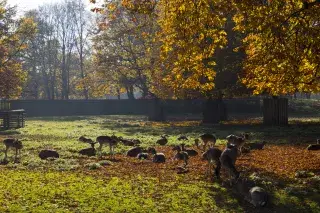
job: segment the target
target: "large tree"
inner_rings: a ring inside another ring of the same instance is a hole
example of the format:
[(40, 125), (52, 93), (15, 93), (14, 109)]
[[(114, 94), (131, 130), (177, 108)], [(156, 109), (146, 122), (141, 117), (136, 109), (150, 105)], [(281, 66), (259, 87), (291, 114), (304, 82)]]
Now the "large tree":
[(35, 30), (35, 26), (33, 20), (28, 18), (16, 19), (15, 20), (16, 10), (14, 7), (10, 7), (6, 5), (7, 3), (6, 1), (0, 0), (0, 98), (15, 98), (19, 96), (21, 92), (22, 88), (22, 84), (25, 80), (26, 74), (22, 69), (22, 64), (20, 58), (22, 51), (28, 46), (25, 44), (33, 35)]
[(235, 29), (248, 35), (243, 40), (243, 42), (247, 57), (244, 66), (245, 70), (242, 81), (250, 88), (254, 89), (254, 94), (267, 93), (276, 96), (276, 95), (300, 92), (320, 92), (320, 25), (320, 1), (290, 0), (287, 1), (281, 0), (258, 1), (254, 0), (241, 0), (233, 2), (237, 12), (234, 18), (237, 25)]
[[(109, 1), (105, 6), (103, 14), (103, 21), (100, 25), (101, 29), (100, 33), (94, 38), (95, 58), (97, 65), (99, 71), (103, 74), (108, 85), (113, 88), (122, 88), (126, 89), (129, 98), (134, 99), (133, 93), (135, 89), (141, 91), (143, 96), (147, 96), (152, 90), (152, 84), (154, 81), (154, 69), (156, 62), (159, 57), (156, 51), (158, 43), (154, 40), (158, 27), (154, 11), (146, 12), (139, 11), (128, 2), (116, 0)], [(153, 8), (148, 8), (152, 10)]]

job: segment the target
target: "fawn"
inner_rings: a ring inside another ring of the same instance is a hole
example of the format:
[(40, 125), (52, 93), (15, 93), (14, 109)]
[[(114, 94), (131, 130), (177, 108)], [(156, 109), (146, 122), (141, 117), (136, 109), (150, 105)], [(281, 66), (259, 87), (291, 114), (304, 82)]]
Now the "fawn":
[(5, 154), (5, 162), (7, 159), (7, 153), (9, 149), (10, 148), (14, 148), (16, 152), (15, 153), (15, 161), (17, 160), (18, 152), (20, 156), (20, 151), (23, 147), (23, 146), (22, 142), (17, 139), (7, 138), (9, 139), (4, 139), (3, 142), (6, 147)]
[(117, 137), (113, 135), (113, 136), (109, 137), (111, 136), (99, 136), (96, 138), (96, 142), (99, 143), (99, 148), (98, 148), (101, 153), (102, 148), (104, 144), (108, 144), (110, 148), (110, 156), (111, 154), (114, 158), (114, 148), (117, 144), (118, 143), (118, 139)]

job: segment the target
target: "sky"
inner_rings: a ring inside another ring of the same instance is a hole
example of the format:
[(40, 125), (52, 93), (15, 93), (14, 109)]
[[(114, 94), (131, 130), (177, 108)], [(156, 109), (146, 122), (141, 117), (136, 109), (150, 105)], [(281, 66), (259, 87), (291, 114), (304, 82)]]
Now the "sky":
[[(64, 0), (7, 0), (8, 4), (14, 6), (12, 5), (17, 5), (18, 7), (18, 12), (19, 14), (23, 14), (24, 12), (29, 10), (31, 9), (35, 9), (39, 6), (44, 5), (42, 4), (53, 3), (62, 1)], [(88, 3), (90, 1), (88, 0), (84, 0), (84, 2)]]

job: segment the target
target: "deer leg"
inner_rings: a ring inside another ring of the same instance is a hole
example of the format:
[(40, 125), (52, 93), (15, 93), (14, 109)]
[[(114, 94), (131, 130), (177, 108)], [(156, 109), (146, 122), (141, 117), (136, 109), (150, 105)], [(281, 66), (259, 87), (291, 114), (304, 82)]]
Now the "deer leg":
[(205, 153), (206, 149), (207, 142), (203, 142), (203, 150)]
[(188, 164), (188, 160), (186, 156), (184, 156), (184, 163), (185, 163), (184, 167), (186, 168)]
[(18, 149), (16, 147), (15, 156), (15, 160), (14, 160), (16, 163), (18, 154)]
[(9, 148), (10, 147), (6, 146), (5, 154), (5, 158), (3, 159), (7, 159), (7, 153), (9, 149)]
[(215, 174), (218, 179), (220, 178), (221, 163), (218, 159), (216, 162)]
[(99, 145), (98, 149), (101, 153), (102, 149), (102, 145), (103, 147), (102, 143), (99, 143)]

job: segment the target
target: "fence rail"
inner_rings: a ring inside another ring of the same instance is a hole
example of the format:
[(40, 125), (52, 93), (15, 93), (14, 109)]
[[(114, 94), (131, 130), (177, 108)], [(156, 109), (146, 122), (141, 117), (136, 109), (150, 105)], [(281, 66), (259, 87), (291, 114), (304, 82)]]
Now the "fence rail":
[[(153, 105), (154, 100), (131, 100), (125, 99), (127, 100), (11, 100), (11, 109), (25, 109), (26, 115), (30, 117), (47, 116), (63, 116), (86, 115), (104, 115), (121, 114), (144, 115), (148, 114), (149, 110)], [(162, 102), (166, 114), (184, 114), (188, 113), (197, 114), (202, 114), (205, 100), (164, 100)], [(262, 115), (260, 99), (228, 99), (224, 100), (228, 113), (256, 113)]]

